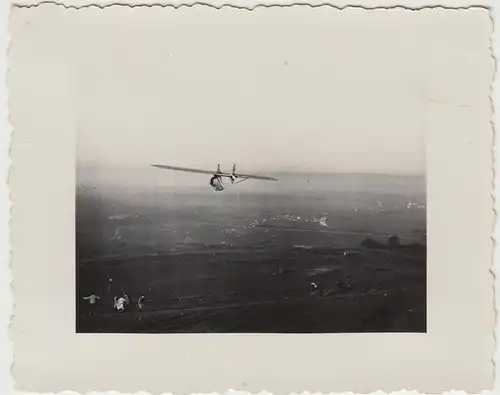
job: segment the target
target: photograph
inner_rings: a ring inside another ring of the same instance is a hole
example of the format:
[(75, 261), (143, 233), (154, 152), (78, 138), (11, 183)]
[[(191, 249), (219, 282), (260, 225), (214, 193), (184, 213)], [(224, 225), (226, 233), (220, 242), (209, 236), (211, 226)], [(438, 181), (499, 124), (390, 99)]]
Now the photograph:
[(194, 23), (200, 8), (178, 10), (168, 9), (145, 12), (141, 23), (133, 24), (133, 11), (81, 13), (66, 30), (68, 71), (76, 129), (75, 197), (76, 277), (76, 333), (309, 333), (426, 332), (427, 234), (426, 139), (425, 70), (414, 60), (425, 55), (424, 40), (415, 34), (422, 19), (406, 18), (406, 24), (399, 21), (400, 13), (370, 13), (309, 12), (307, 19), (291, 9), (272, 19), (266, 11), (233, 13), (230, 19), (222, 12), (206, 12), (202, 23)]
[(188, 6), (72, 6), (48, 4), (12, 8), (8, 64), (9, 121), (12, 126), (9, 178), (12, 310), (9, 337), (13, 350), (12, 376), (18, 390), (31, 393), (94, 392), (197, 394), (238, 392), (282, 395), (304, 393), (392, 393), (404, 389), (439, 395), (457, 388), (472, 395), (490, 390), (494, 379), (495, 315), (494, 226), (494, 110), (491, 96), (496, 64), (492, 46), (493, 18), (488, 8), (401, 7), (263, 6), (244, 8), (196, 4)]

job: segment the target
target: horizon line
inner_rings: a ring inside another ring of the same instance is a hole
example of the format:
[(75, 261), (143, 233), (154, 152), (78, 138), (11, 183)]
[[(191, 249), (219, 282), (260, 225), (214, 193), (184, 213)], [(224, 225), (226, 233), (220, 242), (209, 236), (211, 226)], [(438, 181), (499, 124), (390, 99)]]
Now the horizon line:
[[(342, 174), (362, 175), (399, 176), (407, 176), (422, 177), (427, 175), (426, 171), (420, 172), (407, 172), (393, 173), (385, 171), (363, 171), (355, 170), (351, 171), (338, 169), (334, 170), (300, 170), (284, 169), (278, 170), (266, 169), (260, 170), (255, 170), (256, 174), (261, 174), (265, 173), (272, 174), (335, 174), (344, 175)], [(137, 170), (151, 168), (152, 164), (138, 165), (105, 165), (90, 163), (76, 163), (75, 168), (76, 170), (81, 169), (88, 169), (93, 168), (113, 170), (120, 170), (120, 168)], [(245, 168), (245, 171), (252, 171)], [(206, 171), (211, 171), (207, 167)], [(214, 175), (216, 171), (214, 168)], [(222, 165), (220, 169), (223, 169)]]

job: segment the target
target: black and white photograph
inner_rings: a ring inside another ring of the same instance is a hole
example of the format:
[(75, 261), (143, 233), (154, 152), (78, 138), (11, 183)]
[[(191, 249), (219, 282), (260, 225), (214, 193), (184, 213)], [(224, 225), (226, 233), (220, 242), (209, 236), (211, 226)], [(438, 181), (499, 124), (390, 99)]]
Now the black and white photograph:
[[(402, 29), (397, 37), (377, 23), (360, 31), (355, 38), (344, 33), (361, 20), (346, 18), (332, 28), (324, 17), (303, 25), (298, 17), (288, 14), (280, 28), (261, 19), (256, 24), (250, 13), (238, 15), (240, 26), (220, 22), (217, 13), (194, 33), (190, 28), (191, 13), (184, 13), (164, 25), (151, 14), (150, 26), (113, 28), (101, 18), (81, 36), (75, 28), (71, 85), (78, 94), (74, 104), (78, 125), (76, 142), (76, 274), (77, 332), (182, 333), (291, 333), (426, 332), (426, 186), (424, 114), (417, 95), (419, 70), (412, 63), (418, 52), (401, 46), (401, 39), (412, 39), (412, 28)], [(321, 45), (310, 47), (310, 40), (321, 40)]]
[(12, 310), (9, 330), (14, 360), (12, 375), (18, 390), (26, 392), (215, 393), (352, 393), (395, 392), (404, 389), (433, 394), (459, 390), (476, 394), (490, 389), (494, 378), (495, 314), (493, 160), (492, 83), (496, 66), (492, 48), (493, 19), (487, 8), (472, 7), (466, 9), (383, 7), (285, 6), (236, 7), (180, 4), (176, 7), (119, 5), (95, 7), (48, 4), (12, 8), (8, 82), (12, 140), (9, 178)]

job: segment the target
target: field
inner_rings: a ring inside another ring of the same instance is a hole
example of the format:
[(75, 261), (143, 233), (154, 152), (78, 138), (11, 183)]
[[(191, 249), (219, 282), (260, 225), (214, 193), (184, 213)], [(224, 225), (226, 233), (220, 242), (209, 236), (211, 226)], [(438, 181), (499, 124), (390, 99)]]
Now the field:
[[(77, 332), (190, 333), (322, 333), (347, 332), (426, 332), (426, 231), (425, 189), (420, 180), (361, 176), (324, 176), (308, 177), (307, 188), (295, 181), (271, 187), (255, 187), (235, 188), (218, 194), (206, 188), (192, 187), (80, 187), (77, 191), (77, 280)], [(128, 293), (132, 303), (124, 313), (113, 310), (113, 297)], [(97, 306), (90, 306), (81, 298), (93, 293), (101, 297)], [(147, 301), (142, 312), (134, 305), (142, 293)]]

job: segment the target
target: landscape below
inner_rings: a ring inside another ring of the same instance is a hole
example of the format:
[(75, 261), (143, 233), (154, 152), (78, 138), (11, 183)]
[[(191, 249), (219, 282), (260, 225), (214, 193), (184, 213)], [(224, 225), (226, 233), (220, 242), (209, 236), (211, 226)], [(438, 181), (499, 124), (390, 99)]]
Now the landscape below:
[[(321, 333), (348, 332), (426, 332), (426, 218), (425, 191), (420, 180), (400, 178), (357, 179), (353, 176), (326, 182), (317, 181), (287, 189), (235, 188), (218, 194), (206, 188), (157, 186), (149, 189), (109, 187), (78, 187), (76, 208), (77, 278), (77, 332), (186, 333)], [(133, 302), (125, 312), (119, 314), (113, 307), (113, 298), (127, 292)], [(89, 306), (83, 297), (93, 293), (101, 297), (96, 306)], [(134, 303), (142, 293), (145, 297), (145, 307), (140, 311)]]

